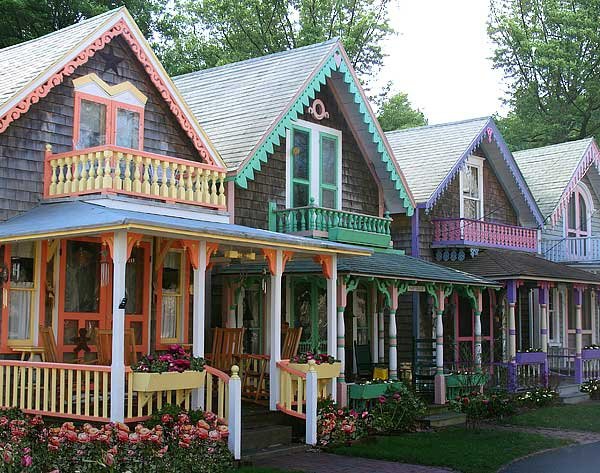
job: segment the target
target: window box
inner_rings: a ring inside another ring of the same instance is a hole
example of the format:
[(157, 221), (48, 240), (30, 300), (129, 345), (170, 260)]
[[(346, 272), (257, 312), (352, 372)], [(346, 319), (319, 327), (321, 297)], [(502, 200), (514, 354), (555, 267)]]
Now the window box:
[(542, 364), (546, 363), (547, 357), (546, 352), (518, 352), (516, 355), (516, 364)]
[(194, 389), (203, 387), (206, 375), (206, 371), (195, 371), (189, 370), (181, 372), (147, 373), (137, 372), (133, 372), (133, 390), (139, 392), (156, 392), (172, 390), (179, 390)]
[(600, 349), (583, 349), (582, 352), (582, 359), (589, 360), (591, 360), (600, 359)]
[(386, 394), (390, 390), (398, 390), (404, 383), (397, 381), (399, 382), (371, 384), (349, 384), (349, 398), (352, 400), (364, 400), (375, 399)]
[[(338, 377), (340, 373), (341, 369), (341, 362), (335, 362), (333, 363), (323, 363), (319, 365), (314, 364), (317, 375), (317, 379), (330, 379)], [(306, 373), (309, 371), (309, 363), (289, 363), (289, 368), (298, 371)]]

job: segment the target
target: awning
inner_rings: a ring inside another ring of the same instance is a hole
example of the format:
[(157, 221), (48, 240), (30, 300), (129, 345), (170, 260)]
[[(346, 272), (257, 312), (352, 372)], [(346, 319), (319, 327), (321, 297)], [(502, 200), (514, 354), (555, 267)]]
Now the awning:
[(367, 248), (268, 231), (238, 225), (162, 215), (107, 207), (89, 202), (77, 201), (43, 203), (29, 211), (0, 223), (0, 243), (25, 240), (35, 240), (102, 233), (123, 230), (176, 238), (206, 239), (231, 244), (254, 245), (291, 250), (364, 256), (370, 255), (372, 251)]
[(457, 261), (439, 262), (447, 267), (464, 271), (486, 278), (501, 280), (515, 279), (526, 280), (547, 281), (592, 284), (600, 284), (600, 276), (593, 273), (547, 260), (537, 255), (517, 251), (494, 249), (481, 250), (474, 258), (467, 257), (464, 261)]

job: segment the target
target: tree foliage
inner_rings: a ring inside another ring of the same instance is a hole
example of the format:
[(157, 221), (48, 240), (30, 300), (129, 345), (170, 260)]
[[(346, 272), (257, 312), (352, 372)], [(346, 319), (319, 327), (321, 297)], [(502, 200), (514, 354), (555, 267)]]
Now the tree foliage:
[(2, 26), (0, 30), (0, 48), (8, 46), (39, 37), (120, 6), (126, 6), (145, 35), (150, 36), (156, 29), (156, 20), (164, 10), (164, 2), (160, 0), (6, 0), (0, 0), (0, 16), (2, 20)]
[(511, 109), (507, 117), (499, 120), (505, 137), (514, 149), (520, 149), (556, 143), (590, 136), (600, 132), (600, 0), (492, 0), (489, 27), (489, 34), (496, 47), (493, 59), (495, 67), (503, 70), (509, 85), (507, 103)]
[(427, 125), (428, 121), (422, 111), (418, 109), (414, 109), (411, 104), (406, 93), (400, 92), (382, 101), (379, 106), (379, 111), (378, 120), (384, 132)]
[(363, 75), (371, 73), (382, 65), (383, 55), (380, 43), (382, 39), (392, 32), (388, 20), (388, 7), (390, 0), (204, 0), (175, 0), (174, 14), (164, 18), (160, 25), (162, 40), (157, 46), (158, 53), (169, 72), (174, 75), (256, 57), (323, 41), (336, 37), (340, 38), (356, 70)]

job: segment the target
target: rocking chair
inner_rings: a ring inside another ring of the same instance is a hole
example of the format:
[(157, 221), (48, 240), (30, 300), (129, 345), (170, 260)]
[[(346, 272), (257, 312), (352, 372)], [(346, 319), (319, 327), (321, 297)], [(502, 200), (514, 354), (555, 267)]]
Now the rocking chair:
[(213, 334), (212, 352), (209, 359), (211, 366), (228, 374), (233, 364), (238, 363), (243, 351), (244, 328), (215, 328)]
[[(96, 331), (96, 343), (99, 365), (109, 366), (112, 362), (112, 330), (98, 329)], [(126, 366), (131, 366), (137, 363), (137, 354), (135, 348), (135, 336), (134, 329), (129, 328), (124, 330), (124, 360)]]

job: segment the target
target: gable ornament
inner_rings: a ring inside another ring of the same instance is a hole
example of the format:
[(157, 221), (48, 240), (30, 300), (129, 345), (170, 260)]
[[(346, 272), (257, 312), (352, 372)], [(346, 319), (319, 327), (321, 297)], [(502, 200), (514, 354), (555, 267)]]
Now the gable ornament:
[(321, 99), (315, 99), (312, 104), (308, 109), (309, 114), (317, 120), (321, 120), (325, 118), (329, 118), (329, 114), (326, 110), (324, 103)]

